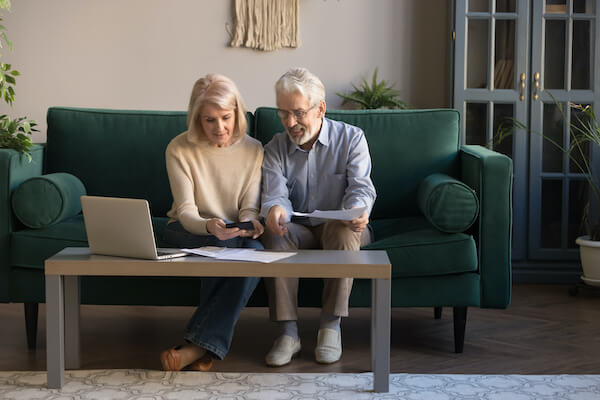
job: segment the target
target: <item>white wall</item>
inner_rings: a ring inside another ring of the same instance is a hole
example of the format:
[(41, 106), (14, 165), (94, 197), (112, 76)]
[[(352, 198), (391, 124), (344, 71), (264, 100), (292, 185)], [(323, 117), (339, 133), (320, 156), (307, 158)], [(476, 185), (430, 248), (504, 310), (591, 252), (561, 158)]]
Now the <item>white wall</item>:
[(0, 113), (30, 117), (41, 123), (41, 133), (34, 135), (34, 141), (45, 142), (45, 114), (49, 105), (130, 109), (185, 110), (193, 82), (206, 73), (219, 72), (229, 76), (237, 83), (250, 111), (261, 105), (274, 105), (274, 81), (291, 66), (305, 66), (318, 75), (326, 86), (328, 108), (339, 108), (340, 100), (335, 91), (349, 91), (352, 83), (359, 83), (361, 78), (370, 76), (377, 65), (381, 77), (395, 84), (403, 99), (418, 108), (444, 107), (449, 105), (448, 16), (448, 6), (446, 0), (300, 0), (300, 29), (301, 47), (265, 53), (253, 50), (228, 47), (229, 37), (226, 27), (231, 21), (233, 0), (51, 0), (13, 0), (12, 11), (4, 13), (4, 24), (15, 51), (4, 49), (2, 61), (10, 63), (21, 72), (16, 85), (16, 101), (11, 111), (5, 103), (0, 104)]

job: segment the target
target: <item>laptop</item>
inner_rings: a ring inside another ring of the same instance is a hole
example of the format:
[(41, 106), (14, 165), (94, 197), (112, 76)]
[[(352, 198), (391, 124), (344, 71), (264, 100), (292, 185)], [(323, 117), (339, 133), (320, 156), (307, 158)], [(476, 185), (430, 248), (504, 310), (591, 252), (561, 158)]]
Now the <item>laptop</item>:
[(163, 260), (188, 255), (179, 249), (157, 249), (155, 241), (151, 217), (148, 202), (143, 199), (138, 199), (92, 196), (81, 196), (82, 207), (88, 241), (91, 253), (95, 254), (145, 259)]

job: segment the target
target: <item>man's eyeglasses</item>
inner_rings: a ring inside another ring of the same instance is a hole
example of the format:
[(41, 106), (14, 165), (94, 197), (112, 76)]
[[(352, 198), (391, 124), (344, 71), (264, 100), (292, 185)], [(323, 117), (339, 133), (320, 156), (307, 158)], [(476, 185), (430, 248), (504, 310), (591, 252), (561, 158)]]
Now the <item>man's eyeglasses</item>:
[(293, 115), (296, 120), (301, 120), (305, 118), (308, 113), (309, 112), (317, 106), (315, 105), (306, 110), (296, 110), (290, 111), (286, 110), (278, 109), (278, 113), (282, 120), (287, 120), (287, 118), (291, 115)]

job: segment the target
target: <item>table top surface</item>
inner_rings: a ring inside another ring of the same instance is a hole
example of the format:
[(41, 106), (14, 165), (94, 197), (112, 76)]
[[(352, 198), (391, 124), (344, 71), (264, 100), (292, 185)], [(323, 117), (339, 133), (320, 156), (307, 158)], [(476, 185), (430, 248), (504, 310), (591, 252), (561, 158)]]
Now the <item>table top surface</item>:
[(355, 251), (333, 250), (297, 250), (296, 255), (270, 263), (221, 260), (199, 256), (189, 256), (163, 260), (149, 260), (98, 255), (91, 254), (89, 248), (79, 247), (71, 247), (63, 250), (45, 261), (45, 275), (99, 276), (222, 276), (297, 277), (324, 278), (349, 277), (375, 279), (391, 279), (391, 264), (385, 250), (365, 250)]

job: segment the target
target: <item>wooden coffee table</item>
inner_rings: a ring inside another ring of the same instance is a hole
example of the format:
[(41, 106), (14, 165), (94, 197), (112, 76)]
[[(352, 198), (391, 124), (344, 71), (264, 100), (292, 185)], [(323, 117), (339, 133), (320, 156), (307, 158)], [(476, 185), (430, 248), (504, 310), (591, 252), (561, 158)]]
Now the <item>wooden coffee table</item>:
[(47, 383), (49, 388), (61, 388), (64, 383), (64, 369), (78, 369), (80, 364), (79, 345), (79, 276), (183, 276), (196, 277), (209, 276), (232, 277), (282, 277), (333, 278), (348, 277), (372, 279), (371, 348), (371, 366), (374, 376), (374, 391), (379, 392), (389, 392), (391, 293), (391, 265), (386, 251), (299, 250), (295, 256), (271, 263), (264, 263), (218, 260), (197, 256), (190, 256), (166, 260), (148, 260), (92, 255), (88, 248), (67, 248), (45, 261), (46, 297)]

